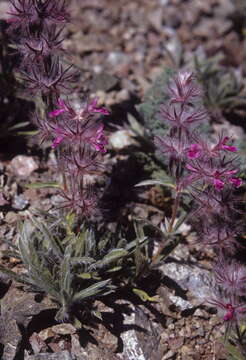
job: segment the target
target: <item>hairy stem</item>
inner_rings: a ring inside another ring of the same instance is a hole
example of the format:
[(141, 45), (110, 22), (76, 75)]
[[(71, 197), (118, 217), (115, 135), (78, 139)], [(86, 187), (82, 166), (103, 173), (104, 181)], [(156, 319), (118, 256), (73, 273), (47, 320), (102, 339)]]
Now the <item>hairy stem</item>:
[(166, 240), (168, 240), (173, 230), (173, 226), (176, 218), (178, 209), (179, 209), (180, 199), (180, 192), (178, 192), (175, 198), (174, 204), (172, 208), (172, 214), (171, 218), (167, 231), (167, 237), (162, 242), (159, 247), (156, 254), (152, 257), (152, 264), (155, 264), (157, 261), (162, 252), (165, 247), (170, 248), (168, 249), (167, 250), (167, 255), (172, 251), (173, 251), (175, 247), (179, 244), (179, 240), (170, 241), (169, 245), (168, 243), (167, 245)]

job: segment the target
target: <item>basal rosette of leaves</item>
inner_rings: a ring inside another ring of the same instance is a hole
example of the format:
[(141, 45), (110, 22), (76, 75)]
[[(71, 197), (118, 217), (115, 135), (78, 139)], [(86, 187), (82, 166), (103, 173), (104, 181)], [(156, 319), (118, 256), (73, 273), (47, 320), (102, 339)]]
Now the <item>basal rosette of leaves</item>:
[(13, 247), (12, 256), (21, 259), (27, 271), (20, 276), (15, 273), (1, 266), (0, 271), (29, 287), (31, 291), (47, 294), (51, 297), (58, 308), (55, 320), (73, 322), (77, 327), (81, 327), (84, 316), (101, 317), (93, 305), (94, 300), (107, 295), (115, 291), (123, 284), (123, 280), (133, 279), (136, 275), (135, 257), (136, 249), (140, 250), (146, 243), (146, 237), (138, 238), (130, 242), (122, 238), (114, 240), (109, 233), (103, 236), (98, 233), (97, 229), (85, 224), (80, 226), (80, 231), (75, 232), (74, 215), (70, 214), (65, 219), (60, 218), (55, 221), (50, 215), (47, 222), (33, 216), (28, 221), (20, 225), (19, 241), (17, 247)]

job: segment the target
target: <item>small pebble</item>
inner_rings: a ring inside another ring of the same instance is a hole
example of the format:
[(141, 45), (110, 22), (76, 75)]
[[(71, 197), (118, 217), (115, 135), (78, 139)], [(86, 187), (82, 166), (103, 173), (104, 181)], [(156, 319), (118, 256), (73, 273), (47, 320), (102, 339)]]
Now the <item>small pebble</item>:
[(23, 155), (18, 155), (12, 159), (9, 165), (10, 170), (17, 176), (19, 176), (23, 178), (28, 178), (32, 173), (34, 171), (38, 169), (38, 165), (37, 164), (32, 157)]
[(15, 195), (13, 200), (12, 203), (12, 207), (17, 210), (23, 210), (27, 207), (29, 203), (28, 200), (23, 197), (23, 195)]

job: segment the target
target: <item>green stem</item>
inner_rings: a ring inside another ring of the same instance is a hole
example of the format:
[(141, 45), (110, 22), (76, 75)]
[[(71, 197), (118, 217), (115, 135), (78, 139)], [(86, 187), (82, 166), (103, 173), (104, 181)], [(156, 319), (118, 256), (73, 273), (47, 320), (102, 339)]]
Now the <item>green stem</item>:
[(180, 192), (178, 192), (176, 196), (172, 210), (172, 215), (169, 225), (168, 229), (168, 233), (171, 233), (173, 231), (173, 227), (175, 220), (177, 216), (177, 212), (179, 207), (180, 199)]
[(169, 248), (169, 250), (167, 252), (166, 256), (171, 252), (173, 251), (175, 247), (179, 244), (179, 240), (177, 240), (171, 241), (169, 245), (166, 244), (166, 239), (167, 241), (169, 237), (173, 230), (173, 226), (176, 218), (180, 202), (180, 192), (178, 192), (176, 196), (172, 210), (172, 214), (171, 218), (167, 231), (167, 236), (165, 240), (165, 241), (162, 242), (159, 247), (156, 254), (153, 256), (152, 260), (152, 264), (155, 264), (158, 260), (158, 259), (162, 252), (165, 247), (168, 246)]

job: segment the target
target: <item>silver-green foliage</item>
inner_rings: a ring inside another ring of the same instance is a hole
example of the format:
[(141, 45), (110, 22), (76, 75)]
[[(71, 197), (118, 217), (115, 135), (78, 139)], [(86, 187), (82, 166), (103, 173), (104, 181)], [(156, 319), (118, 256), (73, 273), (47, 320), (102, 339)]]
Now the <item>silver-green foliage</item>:
[(80, 226), (79, 231), (74, 224), (74, 215), (68, 215), (65, 219), (49, 222), (38, 219), (33, 216), (21, 225), (18, 245), (11, 254), (20, 258), (23, 262), (27, 272), (19, 276), (1, 266), (0, 271), (17, 280), (28, 285), (33, 289), (50, 295), (60, 308), (56, 316), (56, 320), (75, 319), (74, 310), (79, 303), (81, 308), (88, 309), (88, 302), (97, 298), (108, 294), (115, 290), (122, 280), (125, 273), (131, 272), (134, 278), (136, 268), (134, 255), (137, 248), (142, 247), (146, 241), (146, 237), (129, 242), (122, 238), (114, 239), (108, 233), (101, 237), (93, 227), (86, 225)]

